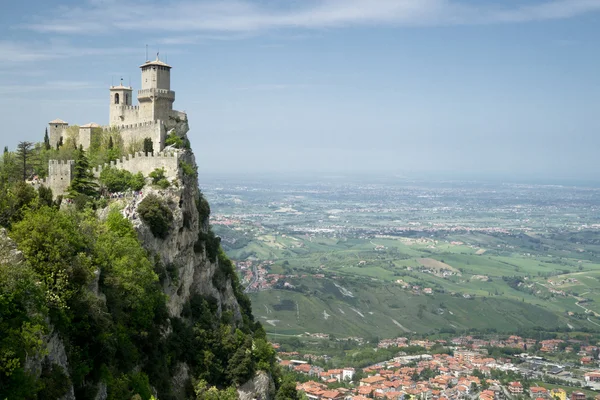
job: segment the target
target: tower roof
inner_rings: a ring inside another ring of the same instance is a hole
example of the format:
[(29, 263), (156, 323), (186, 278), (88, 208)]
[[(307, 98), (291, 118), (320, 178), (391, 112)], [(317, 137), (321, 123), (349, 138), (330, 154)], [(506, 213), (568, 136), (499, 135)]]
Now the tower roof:
[(158, 55), (157, 53), (157, 56), (156, 60), (152, 61), (147, 61), (139, 67), (142, 68), (149, 66), (162, 66), (168, 68), (172, 68), (171, 66), (159, 60)]
[(80, 126), (80, 128), (96, 128), (100, 127), (100, 125), (96, 123), (92, 123), (94, 122), (90, 123), (89, 123), (85, 125)]
[(121, 84), (118, 86), (112, 86), (111, 85), (110, 90), (128, 90), (132, 91), (133, 90), (131, 86), (125, 86)]
[(50, 120), (49, 124), (68, 124), (68, 123), (60, 119), (55, 119), (51, 121)]

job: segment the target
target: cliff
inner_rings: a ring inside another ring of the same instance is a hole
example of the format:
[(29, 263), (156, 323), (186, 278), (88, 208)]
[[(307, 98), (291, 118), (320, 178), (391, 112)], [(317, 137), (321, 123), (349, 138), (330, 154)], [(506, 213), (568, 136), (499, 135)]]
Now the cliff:
[(10, 341), (0, 342), (11, 346), (0, 357), (0, 398), (79, 399), (104, 400), (140, 398), (150, 400), (153, 396), (161, 400), (204, 399), (206, 394), (225, 396), (237, 391), (240, 399), (273, 399), (280, 379), (274, 353), (260, 324), (254, 321), (249, 299), (244, 294), (233, 265), (222, 250), (209, 224), (210, 207), (198, 188), (197, 166), (187, 138), (187, 121), (173, 121), (171, 128), (181, 139), (182, 146), (165, 150), (176, 153), (177, 170), (168, 176), (168, 185), (152, 185), (152, 178), (146, 178), (146, 186), (136, 196), (101, 201), (91, 199), (87, 206), (65, 205), (59, 208), (48, 192), (31, 193), (34, 188), (24, 188), (26, 201), (10, 211), (10, 238), (0, 231), (0, 289), (14, 296), (5, 303), (0, 302), (0, 311), (11, 311), (5, 320), (0, 319), (0, 333), (7, 334), (9, 326), (21, 326), (20, 330), (11, 331)]

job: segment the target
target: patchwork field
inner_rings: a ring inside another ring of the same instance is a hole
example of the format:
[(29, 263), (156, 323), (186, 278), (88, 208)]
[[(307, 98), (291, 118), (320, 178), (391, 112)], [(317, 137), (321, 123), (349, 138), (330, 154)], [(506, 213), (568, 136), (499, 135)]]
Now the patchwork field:
[(270, 185), (266, 188), (229, 189), (231, 198), (243, 199), (245, 212), (223, 195), (224, 188), (219, 185), (219, 192), (207, 192), (207, 196), (219, 195), (213, 215), (214, 228), (229, 256), (236, 261), (247, 284), (256, 315), (270, 333), (290, 335), (325, 333), (340, 336), (389, 337), (409, 332), (464, 331), (474, 329), (510, 332), (533, 327), (568, 330), (600, 330), (600, 230), (592, 227), (596, 218), (595, 209), (600, 209), (600, 190), (538, 186), (463, 187), (395, 186), (360, 185), (350, 183), (345, 186), (315, 185)]

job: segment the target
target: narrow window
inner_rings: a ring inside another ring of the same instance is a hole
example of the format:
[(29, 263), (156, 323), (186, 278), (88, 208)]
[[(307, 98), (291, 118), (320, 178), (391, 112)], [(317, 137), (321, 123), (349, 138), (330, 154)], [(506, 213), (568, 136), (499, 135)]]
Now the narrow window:
[(115, 95), (115, 104), (119, 104), (119, 95), (117, 92)]
[(125, 94), (125, 104), (128, 105), (129, 103), (129, 95), (127, 94)]

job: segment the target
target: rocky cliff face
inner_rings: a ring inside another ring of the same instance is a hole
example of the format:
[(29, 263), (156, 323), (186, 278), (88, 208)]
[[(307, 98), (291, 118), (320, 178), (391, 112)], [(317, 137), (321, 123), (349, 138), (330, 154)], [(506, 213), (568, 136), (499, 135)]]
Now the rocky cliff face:
[[(197, 167), (194, 155), (191, 150), (180, 150), (180, 164), (187, 164), (187, 173), (180, 167), (179, 176), (168, 189), (145, 188), (142, 196), (125, 207), (124, 214), (132, 223), (143, 246), (164, 266), (166, 271), (162, 284), (164, 293), (168, 296), (167, 306), (170, 317), (181, 318), (184, 307), (195, 294), (216, 300), (219, 318), (224, 311), (231, 312), (235, 324), (241, 324), (243, 316), (230, 279), (215, 279), (220, 267), (218, 258), (211, 260), (208, 253), (206, 243), (202, 244), (201, 238), (209, 237), (209, 226), (208, 215), (200, 215), (201, 203), (203, 199), (198, 186), (197, 174), (189, 174), (190, 167), (195, 171)], [(142, 220), (138, 212), (138, 207), (144, 197), (156, 195), (173, 212), (173, 222), (165, 239), (156, 237), (151, 230)], [(272, 378), (267, 374), (262, 372), (239, 389), (240, 398), (267, 400), (274, 397), (275, 387)], [(190, 381), (189, 366), (180, 362), (172, 373), (172, 383), (177, 398), (184, 398), (185, 394), (183, 389)], [(187, 122), (177, 123), (176, 132), (186, 139)]]
[[(184, 304), (188, 302), (192, 295), (197, 294), (217, 299), (220, 314), (225, 309), (232, 311), (236, 320), (241, 320), (240, 309), (230, 282), (226, 281), (224, 287), (215, 287), (213, 278), (218, 267), (218, 260), (214, 261), (209, 260), (205, 248), (198, 253), (196, 244), (200, 234), (208, 234), (208, 221), (201, 219), (197, 205), (200, 195), (196, 175), (184, 175), (181, 170), (179, 176), (169, 189), (144, 189), (143, 197), (153, 194), (159, 198), (171, 209), (174, 218), (169, 235), (164, 239), (155, 237), (148, 226), (143, 223), (137, 212), (137, 207), (143, 198), (137, 199), (125, 208), (125, 214), (132, 222), (144, 247), (170, 271), (163, 284), (163, 289), (168, 298), (167, 306), (171, 317), (180, 317)], [(195, 157), (190, 150), (183, 150), (180, 156), (181, 161), (196, 169)]]

